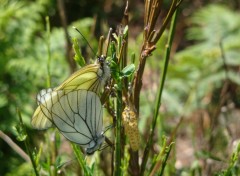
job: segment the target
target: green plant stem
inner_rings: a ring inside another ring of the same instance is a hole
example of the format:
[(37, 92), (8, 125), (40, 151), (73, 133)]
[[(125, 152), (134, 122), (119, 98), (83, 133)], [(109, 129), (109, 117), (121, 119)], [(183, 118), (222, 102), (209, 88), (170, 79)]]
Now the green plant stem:
[(175, 31), (177, 11), (176, 11), (173, 16), (171, 23), (169, 36), (166, 48), (165, 56), (164, 57), (164, 66), (162, 75), (160, 81), (160, 88), (158, 89), (157, 100), (156, 99), (154, 114), (152, 123), (151, 127), (150, 136), (148, 139), (144, 152), (142, 165), (141, 166), (141, 170), (140, 175), (143, 175), (145, 170), (146, 164), (147, 162), (150, 149), (153, 143), (153, 137), (159, 111), (159, 106), (160, 108), (161, 102), (162, 94), (166, 77), (168, 66), (169, 61), (170, 57), (170, 54), (172, 43), (174, 36), (174, 31)]
[(117, 110), (116, 119), (116, 139), (115, 146), (116, 144), (115, 159), (115, 176), (119, 176), (122, 175), (121, 170), (121, 121), (122, 105), (122, 94), (121, 90), (118, 90), (117, 93), (117, 107), (116, 112)]
[(49, 18), (47, 15), (46, 19), (46, 23), (47, 37), (47, 51), (48, 55), (47, 66), (47, 87), (51, 87), (51, 78), (50, 69), (51, 59), (50, 44), (50, 25)]
[[(28, 154), (30, 158), (31, 162), (33, 166), (34, 172), (36, 176), (39, 176), (38, 169), (37, 171), (37, 166), (35, 162), (34, 157), (30, 151), (30, 144), (28, 139), (28, 135), (27, 138), (24, 140), (24, 144), (26, 148)], [(19, 115), (20, 124), (26, 133), (26, 129), (23, 123), (21, 113), (19, 109), (17, 109), (18, 117)]]
[(167, 138), (164, 136), (163, 135), (162, 141), (161, 150), (159, 154), (158, 155), (154, 161), (153, 159), (153, 163), (151, 169), (150, 167), (150, 171), (151, 171), (149, 176), (154, 176), (161, 165), (162, 164), (162, 160), (161, 159), (163, 158), (167, 145)]
[(172, 143), (167, 147), (166, 151), (166, 155), (163, 159), (161, 171), (160, 170), (159, 176), (163, 176), (165, 167), (167, 163), (167, 161), (169, 157), (169, 155), (171, 151), (173, 143)]
[(89, 173), (85, 162), (82, 154), (79, 148), (79, 146), (73, 143), (71, 143), (71, 145), (75, 154), (76, 157), (78, 161), (80, 166), (83, 170), (84, 171), (84, 175), (89, 176), (90, 176), (90, 173)]

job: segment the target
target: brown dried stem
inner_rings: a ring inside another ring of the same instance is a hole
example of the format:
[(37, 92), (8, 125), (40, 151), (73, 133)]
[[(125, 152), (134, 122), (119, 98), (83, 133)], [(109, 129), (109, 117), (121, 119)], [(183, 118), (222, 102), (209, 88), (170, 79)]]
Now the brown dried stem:
[(67, 51), (66, 55), (66, 59), (68, 64), (69, 64), (69, 69), (70, 67), (71, 72), (74, 72), (76, 67), (76, 63), (72, 58), (72, 53), (71, 51), (72, 47), (71, 42), (69, 38), (67, 27), (67, 21), (65, 13), (64, 2), (63, 0), (57, 0), (57, 2), (59, 13), (60, 18), (62, 26), (63, 26), (66, 42), (66, 49), (67, 47), (66, 53)]
[[(139, 111), (140, 93), (142, 86), (142, 78), (144, 71), (146, 60), (156, 48), (156, 44), (162, 35), (167, 26), (171, 20), (172, 17), (175, 11), (180, 4), (182, 0), (173, 0), (171, 6), (165, 19), (164, 20), (162, 25), (159, 30), (156, 31), (155, 29), (157, 25), (157, 20), (159, 17), (161, 12), (161, 8), (163, 1), (164, 0), (146, 0), (145, 3), (145, 8), (144, 29), (144, 34), (143, 38), (144, 38), (142, 46), (140, 53), (139, 64), (138, 69), (135, 74), (134, 76), (133, 91), (133, 95), (130, 97), (134, 104), (137, 112), (137, 119), (139, 116)], [(136, 152), (137, 153), (130, 152), (130, 169), (134, 169), (134, 172), (131, 173), (135, 175), (143, 174), (142, 170), (140, 174), (138, 162), (138, 153)], [(148, 155), (144, 156), (148, 158)], [(135, 164), (135, 169), (134, 167)]]
[(14, 143), (12, 139), (0, 130), (0, 138), (2, 138), (12, 149), (22, 157), (25, 161), (30, 162), (30, 159), (28, 155), (15, 143)]
[(162, 0), (146, 0), (145, 3), (145, 10), (144, 27), (145, 25), (144, 32), (144, 37), (143, 35), (144, 41), (140, 52), (139, 65), (138, 69), (136, 72), (134, 77), (133, 94), (132, 96), (135, 107), (137, 111), (137, 115), (139, 112), (139, 97), (142, 85), (142, 78), (144, 71), (146, 61), (147, 57), (151, 55), (151, 53), (155, 50), (156, 46), (156, 44), (162, 35), (164, 30), (165, 30), (170, 21), (173, 14), (182, 1), (183, 0), (173, 0), (173, 1), (170, 8), (166, 18), (164, 20), (163, 24), (158, 31), (155, 31), (156, 26), (158, 17), (160, 16), (161, 10)]

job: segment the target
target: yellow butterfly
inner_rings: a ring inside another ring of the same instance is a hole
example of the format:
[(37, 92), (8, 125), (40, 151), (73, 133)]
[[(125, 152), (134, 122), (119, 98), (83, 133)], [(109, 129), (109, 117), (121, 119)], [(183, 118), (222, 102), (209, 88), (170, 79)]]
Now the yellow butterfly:
[[(31, 123), (34, 128), (39, 129), (46, 129), (52, 126), (52, 125), (51, 119), (53, 118), (48, 115), (44, 114), (41, 108), (41, 104), (45, 102), (42, 99), (43, 96), (46, 102), (52, 104), (53, 100), (57, 100), (58, 91), (63, 90), (65, 94), (69, 93), (73, 91), (82, 90), (86, 90), (94, 92), (98, 95), (100, 91), (103, 86), (104, 86), (106, 82), (110, 77), (110, 69), (108, 65), (105, 60), (105, 56), (102, 56), (97, 58), (97, 62), (93, 64), (91, 64), (81, 68), (81, 69), (74, 73), (59, 86), (52, 90), (51, 89), (45, 90), (44, 90), (38, 94), (37, 98), (39, 105), (33, 115)], [(82, 105), (85, 102), (81, 102)], [(50, 106), (45, 106), (48, 107)]]

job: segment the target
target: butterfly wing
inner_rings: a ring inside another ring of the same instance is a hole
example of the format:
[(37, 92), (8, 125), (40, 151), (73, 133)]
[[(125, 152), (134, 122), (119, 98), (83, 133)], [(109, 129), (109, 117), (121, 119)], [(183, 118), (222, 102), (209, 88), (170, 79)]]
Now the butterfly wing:
[[(31, 122), (33, 127), (37, 129), (46, 129), (52, 126), (52, 115), (49, 111), (52, 107), (59, 99), (60, 94), (65, 94), (73, 92), (71, 91), (82, 90), (87, 90), (92, 91), (98, 94), (108, 78), (110, 77), (110, 70), (103, 57), (99, 57), (97, 63), (88, 65), (82, 68), (73, 74), (59, 86), (53, 91), (52, 89), (43, 90), (37, 95), (38, 105), (39, 105), (34, 113), (33, 117)], [(97, 132), (100, 130), (95, 128), (92, 128), (92, 130), (97, 130), (93, 132)], [(99, 124), (100, 128), (102, 125), (100, 121), (99, 120)], [(97, 108), (100, 105), (96, 105)], [(64, 90), (65, 91), (60, 91), (60, 90)], [(99, 118), (101, 117), (97, 117), (95, 118)], [(97, 128), (97, 124), (95, 124), (96, 126)]]
[(38, 106), (33, 115), (31, 123), (34, 128), (41, 130), (46, 129), (52, 126), (51, 117), (50, 113), (49, 113), (48, 109), (51, 109), (53, 102), (56, 102), (57, 100), (56, 93), (52, 90), (54, 89), (44, 89), (40, 91), (37, 96), (37, 102), (39, 106)]
[[(82, 68), (73, 74), (59, 86), (55, 89), (58, 90), (65, 90), (65, 93), (70, 92), (74, 90), (81, 90), (79, 89), (91, 90), (98, 93), (99, 92), (101, 87), (98, 74), (100, 69), (100, 65), (98, 64), (91, 64)], [(52, 100), (55, 101), (57, 100), (54, 94), (53, 89), (42, 89), (37, 96), (37, 101), (39, 106), (38, 106), (33, 115), (31, 123), (34, 128), (41, 130), (46, 129), (52, 126), (51, 119), (51, 115), (49, 115), (48, 109), (51, 109), (52, 104)]]
[(91, 64), (82, 68), (76, 72), (74, 73), (58, 87), (57, 88), (56, 90), (70, 90), (68, 91), (84, 89), (85, 90), (89, 90), (97, 93), (100, 91), (101, 85), (101, 80), (99, 79), (101, 76), (101, 72), (102, 72), (99, 64)]
[(42, 107), (38, 106), (34, 113), (33, 117), (32, 118), (31, 123), (33, 127), (34, 128), (35, 128), (39, 130), (43, 130), (51, 127), (52, 125), (52, 123), (45, 115), (41, 110), (41, 108)]
[(93, 92), (85, 90), (80, 90), (68, 92), (59, 90), (61, 91), (55, 91), (60, 95), (56, 96), (59, 98), (57, 102), (53, 104), (51, 111), (51, 116), (52, 122), (65, 137), (71, 141), (80, 145), (87, 148), (97, 145), (94, 141), (96, 137), (96, 139), (101, 135), (102, 131), (102, 106), (99, 97)]
[(98, 94), (108, 78), (110, 77), (110, 69), (103, 56), (102, 56), (97, 59), (97, 63), (88, 65), (82, 68), (73, 74), (58, 87), (57, 86), (56, 90), (66, 90), (69, 92), (73, 90), (82, 90), (80, 89), (92, 91)]

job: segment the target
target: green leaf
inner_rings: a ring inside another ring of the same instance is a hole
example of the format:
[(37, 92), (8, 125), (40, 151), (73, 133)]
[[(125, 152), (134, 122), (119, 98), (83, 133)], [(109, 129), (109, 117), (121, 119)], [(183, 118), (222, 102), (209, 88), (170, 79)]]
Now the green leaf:
[(114, 33), (112, 34), (114, 39), (117, 41), (119, 40), (117, 35), (118, 34)]
[(135, 53), (132, 53), (131, 56), (131, 62), (134, 63), (135, 63), (135, 57), (136, 59)]
[(123, 69), (121, 72), (121, 75), (124, 77), (128, 77), (132, 75), (134, 73), (135, 69), (135, 65), (133, 64), (129, 64), (131, 65), (128, 65), (124, 68)]
[(117, 63), (112, 60), (111, 59), (110, 64), (111, 75), (113, 79), (118, 80), (120, 76), (119, 71), (119, 69)]
[(34, 152), (33, 150), (32, 154), (34, 158), (34, 160), (37, 166), (40, 164), (40, 161), (43, 149), (43, 143), (40, 143), (40, 148), (39, 146), (38, 152), (36, 148), (34, 148)]
[(128, 26), (129, 25), (125, 26), (123, 33), (124, 38), (126, 38), (126, 37), (128, 33)]
[(80, 49), (79, 46), (78, 42), (76, 38), (73, 38), (72, 40), (73, 44), (73, 48), (75, 53), (74, 59), (81, 67), (85, 66), (86, 62), (85, 64), (85, 59), (83, 57)]
[(84, 175), (88, 176), (93, 175), (91, 172), (91, 168), (90, 170), (84, 158), (84, 156), (81, 151), (78, 145), (73, 143), (71, 143), (73, 150), (80, 166), (83, 170), (84, 174)]
[(15, 129), (17, 133), (17, 140), (20, 141), (25, 141), (27, 137), (27, 135), (25, 129), (22, 124), (20, 124), (20, 123), (16, 125), (15, 128)]

